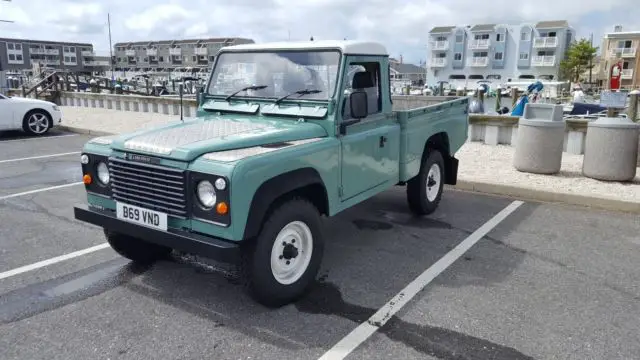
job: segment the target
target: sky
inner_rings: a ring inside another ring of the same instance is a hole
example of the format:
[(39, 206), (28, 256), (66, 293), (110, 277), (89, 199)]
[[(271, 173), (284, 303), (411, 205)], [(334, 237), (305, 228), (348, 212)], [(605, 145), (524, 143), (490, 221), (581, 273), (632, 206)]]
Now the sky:
[(259, 43), (271, 41), (321, 39), (357, 39), (378, 41), (386, 46), (391, 56), (416, 64), (426, 60), (430, 29), (435, 26), (487, 23), (512, 24), (545, 20), (567, 20), (576, 29), (578, 38), (587, 38), (593, 33), (595, 45), (601, 45), (603, 33), (613, 31), (614, 25), (622, 25), (625, 31), (640, 30), (640, 11), (636, 10), (639, 0), (539, 0), (520, 2), (508, 0), (347, 0), (307, 0), (299, 2), (286, 0), (118, 0), (0, 0), (0, 20), (10, 20), (14, 23), (0, 22), (0, 37), (10, 37), (57, 41), (72, 41), (92, 43), (98, 55), (109, 55), (109, 43), (107, 13), (111, 16), (112, 43), (131, 41), (215, 37), (239, 37), (250, 38)]

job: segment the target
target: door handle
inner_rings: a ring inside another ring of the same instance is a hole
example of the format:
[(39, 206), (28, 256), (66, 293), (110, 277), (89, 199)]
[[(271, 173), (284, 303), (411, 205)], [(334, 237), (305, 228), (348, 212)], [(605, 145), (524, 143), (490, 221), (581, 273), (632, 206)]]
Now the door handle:
[(388, 139), (384, 136), (380, 136), (379, 143), (379, 147), (384, 147), (387, 140)]

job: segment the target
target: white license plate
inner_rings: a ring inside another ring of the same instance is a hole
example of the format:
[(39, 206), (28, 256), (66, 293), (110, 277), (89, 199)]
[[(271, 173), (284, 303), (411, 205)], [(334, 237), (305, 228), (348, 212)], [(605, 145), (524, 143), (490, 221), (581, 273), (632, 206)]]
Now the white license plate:
[(167, 229), (167, 214), (127, 204), (120, 203), (116, 203), (116, 208), (117, 218), (144, 226), (166, 231)]

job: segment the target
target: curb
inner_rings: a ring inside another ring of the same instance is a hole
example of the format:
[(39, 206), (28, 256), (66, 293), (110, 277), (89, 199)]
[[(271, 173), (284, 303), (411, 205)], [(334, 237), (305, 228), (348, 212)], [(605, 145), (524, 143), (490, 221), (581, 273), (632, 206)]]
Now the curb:
[(506, 185), (463, 180), (459, 180), (455, 186), (448, 186), (449, 188), (459, 190), (495, 195), (507, 196), (522, 199), (542, 202), (559, 203), (582, 206), (599, 209), (633, 213), (640, 213), (640, 203), (578, 194), (562, 193), (536, 189)]
[(55, 127), (60, 130), (63, 130), (75, 133), (82, 134), (100, 136), (116, 135), (113, 133), (103, 131), (93, 130), (77, 127), (63, 125), (59, 125)]

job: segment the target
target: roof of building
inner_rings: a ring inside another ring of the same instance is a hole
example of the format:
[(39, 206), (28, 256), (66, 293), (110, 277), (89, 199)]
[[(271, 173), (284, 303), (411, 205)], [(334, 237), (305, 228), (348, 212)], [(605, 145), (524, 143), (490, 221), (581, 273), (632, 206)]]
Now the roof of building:
[(496, 24), (481, 24), (471, 27), (470, 31), (472, 32), (485, 31), (493, 31), (495, 28)]
[(553, 21), (541, 21), (537, 23), (536, 22), (535, 28), (538, 29), (547, 29), (564, 28), (569, 27), (568, 21), (566, 20), (555, 20)]
[(396, 71), (403, 74), (422, 73), (426, 72), (427, 71), (423, 68), (419, 66), (413, 64), (405, 63), (391, 63), (391, 68)]
[(319, 41), (295, 41), (279, 42), (243, 44), (229, 46), (224, 48), (223, 51), (241, 51), (264, 50), (296, 50), (319, 49), (336, 49), (340, 50), (345, 54), (359, 54), (382, 55), (388, 55), (387, 51), (384, 45), (374, 42), (351, 40), (321, 40)]
[(455, 30), (455, 26), (438, 26), (440, 27), (435, 27), (431, 29), (429, 33), (433, 34), (440, 33), (450, 33), (454, 28)]
[(232, 43), (237, 40), (244, 40), (253, 42), (253, 40), (251, 39), (232, 37), (228, 37), (226, 38), (212, 38), (190, 39), (168, 40), (160, 40), (154, 41), (150, 40), (144, 41), (127, 42), (123, 42), (115, 43), (114, 46), (139, 45), (162, 45), (187, 44), (210, 43)]
[(640, 36), (640, 31), (627, 31), (623, 32), (615, 32), (605, 33), (604, 37), (607, 38), (623, 38), (631, 36), (633, 37)]
[(30, 43), (36, 44), (57, 45), (65, 45), (82, 46), (93, 47), (93, 45), (89, 43), (66, 42), (60, 41), (50, 41), (40, 40), (28, 39), (8, 38), (0, 38), (0, 42), (7, 42)]

